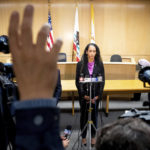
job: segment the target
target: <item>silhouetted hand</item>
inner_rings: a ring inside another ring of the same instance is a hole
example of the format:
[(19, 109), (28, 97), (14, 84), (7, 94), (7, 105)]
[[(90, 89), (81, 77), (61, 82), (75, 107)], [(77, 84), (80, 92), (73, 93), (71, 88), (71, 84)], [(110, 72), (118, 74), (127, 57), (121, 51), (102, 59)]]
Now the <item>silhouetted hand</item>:
[(57, 55), (60, 50), (62, 44), (62, 40), (56, 40), (50, 53), (45, 51), (47, 36), (49, 32), (49, 26), (47, 25), (42, 26), (38, 34), (36, 44), (33, 43), (32, 38), (32, 26), (33, 14), (34, 8), (30, 5), (29, 5), (25, 8), (24, 13), (23, 20), (21, 26), (19, 24), (19, 16), (18, 12), (13, 12), (10, 19), (9, 30), (9, 37), (10, 49), (12, 54), (14, 70), (19, 88), (21, 98), (19, 99), (23, 100), (41, 98), (51, 98), (53, 95), (54, 90), (56, 85), (57, 77)]
[(94, 105), (95, 103), (95, 102), (98, 98), (98, 96), (96, 96), (92, 99), (91, 100), (91, 101)]
[(66, 137), (62, 136), (61, 136), (63, 147), (66, 148), (68, 147), (70, 140), (69, 141)]
[(90, 97), (86, 95), (85, 94), (84, 99), (85, 99), (88, 104), (90, 100)]

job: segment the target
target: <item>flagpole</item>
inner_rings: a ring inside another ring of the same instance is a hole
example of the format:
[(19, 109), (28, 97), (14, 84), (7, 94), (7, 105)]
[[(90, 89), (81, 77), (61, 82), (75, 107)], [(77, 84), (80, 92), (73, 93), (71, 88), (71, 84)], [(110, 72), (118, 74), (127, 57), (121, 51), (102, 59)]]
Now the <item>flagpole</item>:
[[(74, 39), (73, 39), (72, 62), (76, 61), (76, 48), (75, 47), (76, 47), (76, 45), (75, 46)], [(75, 0), (75, 12), (76, 12), (76, 8), (77, 8), (77, 0)], [(74, 33), (75, 32), (75, 27), (74, 27), (73, 35), (75, 36)], [(76, 13), (75, 13), (75, 17), (76, 17)], [(75, 26), (75, 25), (74, 25)], [(75, 37), (74, 38), (75, 38)]]
[(48, 0), (48, 12), (50, 12), (50, 0)]
[(51, 8), (50, 10), (51, 6), (51, 2), (52, 1), (48, 0), (48, 13), (51, 14)]

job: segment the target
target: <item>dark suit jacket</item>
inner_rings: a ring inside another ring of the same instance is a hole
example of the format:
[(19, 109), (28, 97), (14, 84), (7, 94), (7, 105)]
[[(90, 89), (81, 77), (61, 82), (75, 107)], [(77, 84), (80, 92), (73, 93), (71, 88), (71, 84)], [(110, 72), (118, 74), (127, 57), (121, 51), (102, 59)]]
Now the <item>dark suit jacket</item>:
[[(85, 76), (90, 76), (88, 69), (88, 65), (84, 66), (82, 70), (81, 71), (82, 64), (81, 60), (80, 62), (78, 62), (76, 70), (76, 84), (78, 91), (80, 99), (82, 96), (82, 98), (86, 95), (90, 96), (89, 95), (90, 93), (89, 88), (89, 84), (87, 85), (88, 84), (79, 83), (79, 79), (81, 75), (81, 72), (85, 78)], [(100, 100), (102, 97), (103, 90), (105, 83), (105, 78), (104, 67), (102, 62), (99, 63), (101, 64), (97, 64), (95, 63), (93, 70), (93, 76), (94, 74), (96, 78), (99, 75), (101, 75), (103, 80), (103, 82), (99, 83), (94, 83), (92, 86), (92, 98), (96, 96), (99, 96)]]
[(62, 88), (61, 83), (60, 70), (58, 68), (58, 76), (57, 83), (53, 97), (55, 97), (57, 100), (57, 104), (61, 98), (61, 96)]

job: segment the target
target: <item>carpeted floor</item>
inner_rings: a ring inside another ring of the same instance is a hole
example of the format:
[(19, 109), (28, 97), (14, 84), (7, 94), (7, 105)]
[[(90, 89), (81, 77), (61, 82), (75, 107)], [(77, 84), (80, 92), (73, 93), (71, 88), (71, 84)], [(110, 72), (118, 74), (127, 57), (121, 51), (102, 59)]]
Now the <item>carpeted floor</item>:
[[(67, 150), (82, 150), (86, 149), (88, 150), (88, 148), (84, 148), (82, 147), (81, 149), (81, 139), (80, 134), (81, 134), (79, 125), (80, 119), (80, 113), (78, 112), (77, 111), (73, 117), (71, 113), (72, 112), (61, 112), (60, 119), (60, 125), (61, 133), (63, 136), (63, 132), (67, 125), (71, 125), (72, 127), (72, 135), (71, 133), (69, 148), (68, 146)], [(125, 112), (123, 111), (110, 111), (109, 115), (107, 118), (104, 113), (105, 112), (99, 112), (98, 123), (98, 128), (99, 128), (108, 123), (114, 122), (112, 121), (119, 119), (117, 118)], [(88, 135), (87, 133), (87, 137), (88, 139)], [(94, 150), (94, 148), (92, 149)]]
[[(75, 114), (76, 115), (72, 116), (71, 108), (72, 110), (72, 105), (71, 101), (63, 102), (64, 101), (60, 102), (58, 106), (59, 106), (61, 111), (60, 116), (60, 127), (61, 133), (63, 136), (63, 132), (67, 125), (71, 125), (72, 127), (72, 133), (70, 138), (70, 142), (68, 147), (67, 150), (87, 150), (90, 148), (86, 147), (81, 147), (80, 126), (79, 128), (80, 122), (80, 118), (79, 105), (77, 100), (75, 103)], [(136, 101), (114, 100), (110, 100), (109, 111), (109, 115), (107, 118), (104, 112), (100, 109), (98, 119), (98, 127), (99, 129), (104, 125), (108, 123), (110, 123), (118, 119), (119, 116), (123, 114), (125, 110), (130, 110), (131, 108), (142, 109), (148, 109), (148, 107), (143, 107), (143, 101), (148, 100), (147, 95), (147, 93), (145, 93), (141, 95), (141, 97), (140, 101)], [(88, 138), (88, 133), (87, 135), (87, 140)], [(94, 149), (95, 148), (91, 149), (94, 150)]]

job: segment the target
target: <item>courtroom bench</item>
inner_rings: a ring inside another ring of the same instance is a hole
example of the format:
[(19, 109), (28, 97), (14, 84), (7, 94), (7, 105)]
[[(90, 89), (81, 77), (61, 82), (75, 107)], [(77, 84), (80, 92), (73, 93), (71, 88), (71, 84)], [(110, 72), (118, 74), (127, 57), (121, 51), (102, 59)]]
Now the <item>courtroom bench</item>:
[[(104, 62), (105, 78), (107, 80), (126, 80), (135, 79), (136, 69), (136, 64), (133, 58), (129, 58), (131, 59), (131, 62)], [(58, 67), (60, 70), (61, 79), (64, 80), (74, 80), (76, 75), (76, 68), (77, 62), (58, 62)]]

